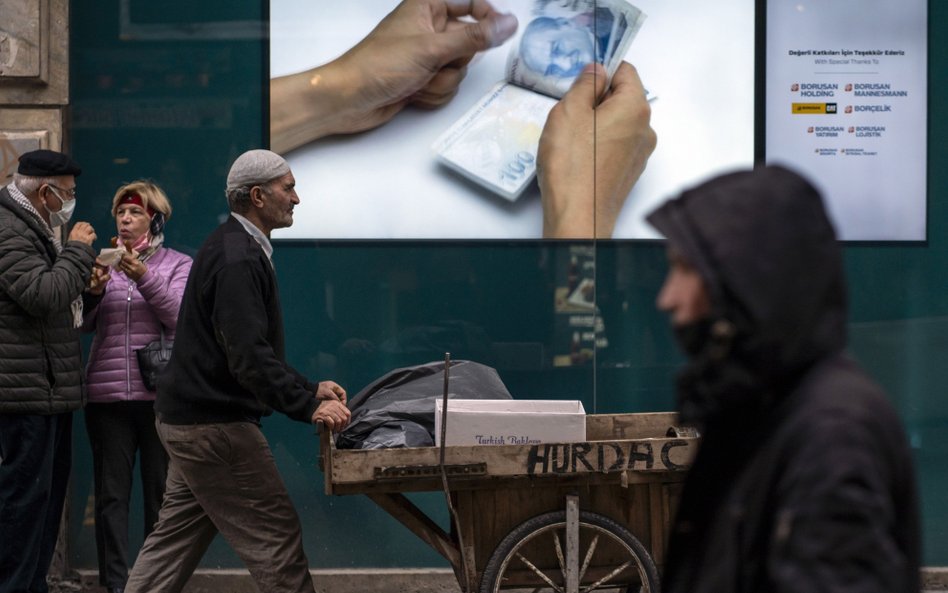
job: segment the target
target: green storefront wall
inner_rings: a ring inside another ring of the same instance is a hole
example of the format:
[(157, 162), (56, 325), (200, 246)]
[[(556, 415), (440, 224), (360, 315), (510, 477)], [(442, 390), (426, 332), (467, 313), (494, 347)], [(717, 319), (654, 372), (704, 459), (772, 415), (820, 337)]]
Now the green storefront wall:
[[(680, 361), (664, 317), (654, 310), (654, 298), (664, 274), (664, 247), (655, 241), (594, 244), (597, 299), (609, 345), (598, 350), (593, 361), (567, 368), (550, 364), (563, 339), (554, 310), (554, 292), (572, 255), (592, 245), (537, 242), (293, 242), (278, 242), (274, 258), (280, 280), (290, 363), (311, 377), (338, 380), (352, 393), (391, 368), (440, 359), (445, 352), (495, 365), (515, 398), (581, 399), (589, 413), (671, 410), (673, 374)], [(152, 178), (166, 189), (175, 210), (166, 231), (168, 245), (192, 255), (227, 212), (222, 188), (230, 162), (243, 151), (264, 142), (265, 9), (259, 0), (148, 3), (137, 0), (74, 0), (71, 7), (71, 112), (68, 124), (69, 148), (83, 167), (77, 218), (92, 221), (103, 240), (114, 233), (108, 205), (120, 184), (141, 177)], [(846, 259), (851, 301), (851, 351), (888, 390), (905, 421), (915, 449), (923, 502), (925, 565), (948, 566), (948, 549), (941, 544), (948, 530), (948, 398), (943, 395), (948, 376), (948, 152), (937, 140), (948, 135), (948, 116), (939, 110), (941, 92), (948, 86), (948, 2), (930, 2), (929, 240), (921, 244), (847, 244)], [(323, 494), (316, 439), (310, 427), (273, 415), (263, 425), (303, 524), (305, 548), (314, 568), (445, 566), (444, 561), (394, 520), (362, 496), (329, 497)], [(81, 414), (77, 415), (69, 535), (73, 567), (95, 567), (91, 456)], [(219, 538), (203, 560), (206, 568), (240, 567), (239, 560)], [(435, 493), (412, 497), (437, 520), (447, 523), (442, 495)], [(132, 555), (141, 544), (140, 493), (136, 487), (131, 505)], [(303, 208), (319, 208), (318, 188), (300, 187)]]

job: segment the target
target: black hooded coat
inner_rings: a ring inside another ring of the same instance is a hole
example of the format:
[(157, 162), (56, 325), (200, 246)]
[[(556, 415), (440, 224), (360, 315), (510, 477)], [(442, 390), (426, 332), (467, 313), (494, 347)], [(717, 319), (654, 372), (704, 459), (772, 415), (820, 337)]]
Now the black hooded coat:
[(683, 417), (702, 427), (702, 444), (686, 482), (670, 539), (663, 585), (663, 593), (818, 593), (822, 592), (905, 593), (918, 591), (920, 554), (918, 506), (913, 461), (899, 417), (880, 388), (845, 354), (846, 297), (840, 250), (818, 192), (797, 174), (777, 166), (717, 177), (659, 208), (648, 218), (685, 260), (697, 268), (710, 292), (712, 310), (711, 326), (722, 320), (727, 331), (710, 331), (701, 352), (689, 361), (679, 378), (679, 403)]

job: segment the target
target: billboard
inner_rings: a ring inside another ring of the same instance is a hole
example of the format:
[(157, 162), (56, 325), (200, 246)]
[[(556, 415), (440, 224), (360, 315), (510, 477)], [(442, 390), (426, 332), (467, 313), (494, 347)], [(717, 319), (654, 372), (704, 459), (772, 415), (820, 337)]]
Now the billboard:
[[(303, 202), (295, 210), (294, 226), (274, 232), (275, 238), (369, 239), (540, 239), (543, 213), (539, 190), (535, 179), (506, 193), (478, 181), (479, 172), (450, 164), (439, 141), (490, 96), (491, 90), (507, 78), (511, 51), (542, 4), (545, 11), (576, 6), (577, 0), (496, 0), (496, 9), (517, 15), (520, 25), (517, 35), (502, 46), (481, 53), (470, 63), (457, 95), (443, 107), (431, 111), (407, 108), (384, 125), (358, 134), (329, 136), (286, 152)], [(624, 48), (616, 40), (599, 43), (602, 54), (619, 54), (636, 67), (651, 99), (652, 124), (659, 141), (643, 175), (630, 193), (616, 223), (613, 237), (621, 239), (657, 238), (655, 233), (644, 221), (644, 216), (661, 202), (713, 174), (754, 164), (755, 11), (753, 0), (723, 0), (717, 3), (634, 0), (631, 4), (644, 15), (636, 34)], [(359, 42), (399, 3), (395, 0), (367, 0), (352, 2), (270, 0), (270, 79), (301, 72), (331, 61)], [(608, 16), (597, 19), (597, 29), (630, 27), (626, 21)], [(611, 3), (593, 2), (597, 14)], [(530, 106), (524, 113), (540, 113), (542, 106)], [(529, 166), (528, 157), (513, 166)]]
[(926, 240), (927, 110), (927, 0), (905, 0), (898, 2), (854, 0), (824, 0), (801, 3), (770, 0), (767, 11), (766, 106), (766, 160), (792, 166), (814, 181), (825, 197), (839, 236), (845, 240)]

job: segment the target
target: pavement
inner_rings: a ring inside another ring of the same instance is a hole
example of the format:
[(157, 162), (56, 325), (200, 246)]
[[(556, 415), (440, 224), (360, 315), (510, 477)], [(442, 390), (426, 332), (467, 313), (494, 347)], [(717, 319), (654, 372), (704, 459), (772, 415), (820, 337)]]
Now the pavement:
[[(317, 593), (461, 593), (451, 569), (413, 569), (324, 569), (312, 571)], [(199, 570), (185, 587), (183, 593), (259, 593), (246, 570), (230, 569), (226, 570)], [(66, 579), (50, 579), (50, 593), (105, 593), (105, 589), (98, 585), (96, 570), (79, 570)], [(927, 567), (922, 570), (923, 593), (948, 593), (948, 567)]]

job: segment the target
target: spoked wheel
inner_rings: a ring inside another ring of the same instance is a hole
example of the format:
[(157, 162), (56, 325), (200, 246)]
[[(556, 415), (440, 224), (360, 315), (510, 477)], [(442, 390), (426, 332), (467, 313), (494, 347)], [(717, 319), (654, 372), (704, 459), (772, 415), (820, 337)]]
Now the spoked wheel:
[[(480, 593), (497, 593), (501, 591), (544, 592), (567, 593), (567, 512), (555, 511), (534, 517), (515, 528), (501, 542), (490, 557), (482, 577)], [(577, 562), (579, 593), (595, 591), (612, 591), (618, 593), (659, 593), (659, 578), (657, 568), (644, 546), (623, 526), (609, 518), (592, 512), (579, 511)]]

